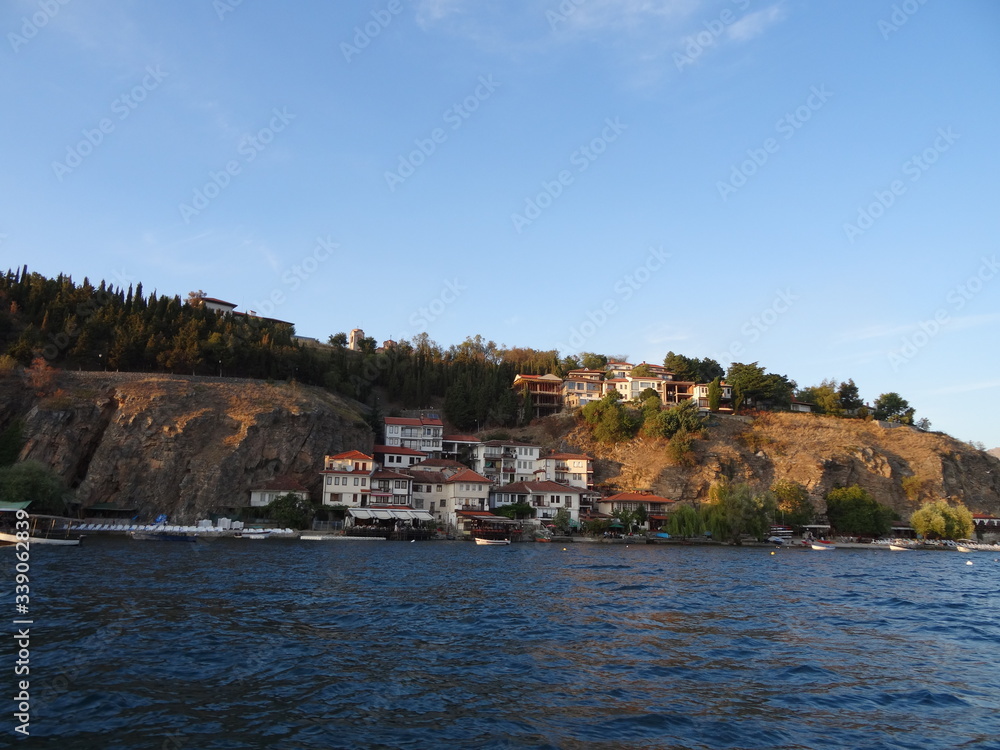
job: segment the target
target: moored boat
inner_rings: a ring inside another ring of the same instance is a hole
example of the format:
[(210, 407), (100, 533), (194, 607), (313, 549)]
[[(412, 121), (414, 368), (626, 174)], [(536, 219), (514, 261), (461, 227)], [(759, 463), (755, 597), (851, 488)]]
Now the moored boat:
[(29, 536), (27, 540), (18, 539), (15, 534), (7, 533), (0, 533), (0, 542), (7, 546), (16, 544), (23, 541), (31, 545), (37, 545), (42, 544), (46, 545), (67, 546), (78, 546), (80, 543), (80, 539), (58, 538), (43, 536)]
[(893, 551), (911, 551), (912, 549), (911, 547), (903, 545), (889, 543), (889, 549)]
[(150, 530), (152, 531), (134, 531), (130, 532), (130, 538), (141, 541), (158, 541), (197, 542), (197, 535), (188, 533), (160, 531)]
[(477, 537), (474, 541), (478, 545), (484, 546), (497, 545), (510, 545), (510, 539), (486, 539)]
[(811, 548), (814, 550), (832, 550), (836, 549), (836, 546), (830, 543), (825, 542), (821, 541), (815, 541), (811, 543)]

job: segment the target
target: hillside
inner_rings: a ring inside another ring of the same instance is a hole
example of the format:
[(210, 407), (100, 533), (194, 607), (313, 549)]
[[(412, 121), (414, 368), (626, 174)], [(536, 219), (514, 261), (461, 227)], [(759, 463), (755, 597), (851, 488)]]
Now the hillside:
[(85, 506), (100, 502), (113, 502), (147, 516), (164, 511), (179, 521), (191, 521), (213, 512), (248, 504), (250, 487), (274, 477), (290, 475), (319, 496), (319, 470), (325, 454), (355, 448), (370, 450), (374, 439), (357, 405), (319, 389), (299, 385), (148, 374), (60, 372), (43, 398), (21, 378), (12, 375), (0, 380), (0, 431), (17, 419), (23, 420), (24, 445), (20, 460), (37, 460), (53, 468), (75, 492), (76, 499)]
[[(350, 449), (370, 450), (374, 441), (359, 404), (317, 388), (295, 384), (151, 374), (54, 371), (54, 382), (30, 383), (22, 374), (0, 377), (0, 431), (22, 419), (24, 446), (19, 458), (41, 461), (61, 475), (83, 506), (110, 501), (146, 516), (163, 512), (186, 522), (248, 503), (250, 487), (274, 477), (289, 475), (318, 495), (322, 456)], [(973, 511), (1000, 514), (1000, 459), (944, 435), (881, 423), (790, 413), (772, 413), (758, 417), (712, 416), (705, 440), (695, 440), (692, 466), (677, 466), (669, 460), (665, 441), (641, 438), (615, 445), (596, 444), (578, 419), (566, 414), (535, 421), (530, 427), (512, 431), (512, 436), (551, 448), (581, 450), (595, 456), (595, 480), (606, 490), (647, 490), (681, 501), (701, 501), (719, 475), (766, 484), (786, 478), (806, 486), (818, 510), (824, 510), (823, 497), (833, 486), (858, 484), (905, 516), (926, 499), (949, 497), (960, 499)]]
[(804, 485), (818, 510), (825, 510), (824, 495), (834, 486), (860, 485), (904, 517), (926, 500), (947, 497), (961, 500), (974, 512), (989, 512), (1000, 516), (1000, 459), (940, 433), (923, 432), (910, 427), (805, 414), (773, 413), (757, 417), (712, 416), (706, 440), (695, 441), (695, 465), (688, 468), (671, 464), (663, 441), (640, 438), (616, 445), (602, 445), (592, 441), (586, 428), (565, 417), (549, 419), (523, 435), (551, 447), (580, 449), (596, 457), (594, 481), (619, 490), (647, 490), (677, 500), (693, 502), (705, 499), (712, 482), (720, 475), (767, 485), (784, 478)]

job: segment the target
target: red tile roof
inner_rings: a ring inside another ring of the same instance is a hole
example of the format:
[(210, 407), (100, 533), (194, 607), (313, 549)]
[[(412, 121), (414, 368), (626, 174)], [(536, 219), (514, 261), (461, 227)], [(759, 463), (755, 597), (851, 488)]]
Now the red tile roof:
[(477, 437), (470, 435), (442, 435), (442, 441), (463, 442), (471, 442), (478, 443), (481, 441)]
[(594, 459), (588, 455), (582, 454), (560, 453), (552, 453), (541, 457), (545, 459), (570, 460), (586, 460), (591, 461)]
[(449, 483), (464, 482), (473, 483), (490, 483), (490, 479), (469, 469), (466, 469), (455, 474), (444, 481)]
[(423, 418), (384, 417), (384, 423), (388, 425), (421, 426), (442, 426), (443, 424), (440, 419), (434, 418)]
[(373, 460), (373, 456), (367, 455), (356, 450), (349, 451), (332, 456), (328, 456), (329, 459), (338, 460)]
[(277, 477), (263, 482), (252, 487), (251, 491), (273, 491), (304, 492), (308, 490), (297, 481), (289, 477)]

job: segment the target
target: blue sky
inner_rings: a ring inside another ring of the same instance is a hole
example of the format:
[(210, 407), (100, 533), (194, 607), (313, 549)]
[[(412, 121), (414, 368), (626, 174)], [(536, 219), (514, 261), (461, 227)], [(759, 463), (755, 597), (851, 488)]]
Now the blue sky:
[(348, 3), (189, 0), (157, 4), (118, 0), (10, 0), (0, 11), (0, 90), (7, 115), (0, 119), (0, 259), (53, 276), (60, 272), (183, 295), (193, 289), (296, 324), (299, 334), (321, 338), (359, 326), (380, 341), (425, 332), (445, 347), (476, 333), (505, 345), (629, 355), (631, 361), (661, 362), (667, 350), (723, 361), (755, 361), (804, 385), (854, 378), (866, 400), (897, 390), (938, 430), (998, 447), (1000, 280), (996, 175), (1000, 160), (1000, 6), (987, 0), (811, 3), (801, 0), (511, 0), (502, 4), (456, 0), (382, 0)]

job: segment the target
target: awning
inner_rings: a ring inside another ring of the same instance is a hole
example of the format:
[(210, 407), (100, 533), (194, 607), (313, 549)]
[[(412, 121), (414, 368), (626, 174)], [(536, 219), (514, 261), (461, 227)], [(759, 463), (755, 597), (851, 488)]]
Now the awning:
[(433, 520), (433, 515), (425, 510), (401, 509), (385, 509), (377, 508), (373, 509), (357, 508), (349, 508), (348, 512), (350, 516), (356, 519), (369, 520), (367, 519), (388, 520), (395, 519), (409, 521), (415, 520), (426, 521)]
[(13, 511), (24, 510), (30, 505), (32, 501), (15, 502), (0, 502), (0, 511)]

